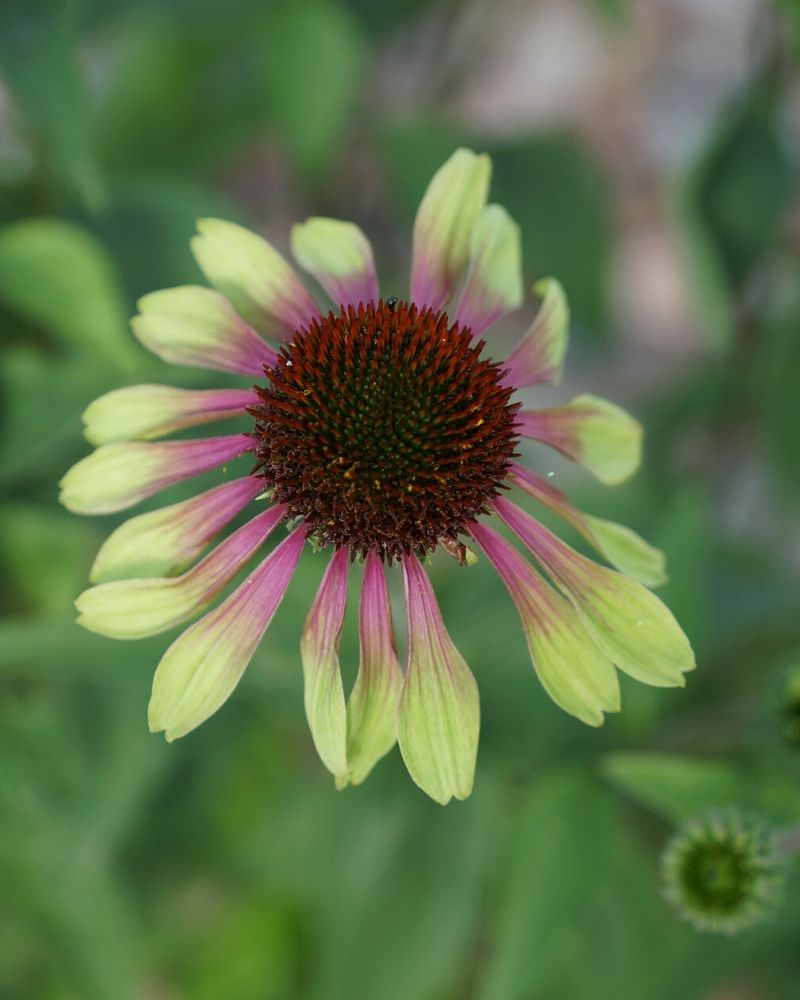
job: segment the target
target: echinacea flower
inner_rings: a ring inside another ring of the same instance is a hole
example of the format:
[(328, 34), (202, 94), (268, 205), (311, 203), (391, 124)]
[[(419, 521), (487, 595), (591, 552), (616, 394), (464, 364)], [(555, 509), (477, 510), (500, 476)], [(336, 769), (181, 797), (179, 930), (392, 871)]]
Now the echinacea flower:
[[(508, 359), (489, 359), (483, 334), (523, 300), (518, 227), (501, 206), (486, 204), (491, 165), (487, 156), (460, 149), (436, 173), (417, 212), (409, 300), (381, 297), (370, 244), (356, 225), (315, 217), (291, 230), (293, 256), (331, 298), (334, 309), (319, 307), (290, 265), (261, 237), (227, 221), (202, 220), (191, 248), (211, 287), (179, 287), (144, 296), (132, 328), (142, 344), (167, 362), (210, 368), (257, 380), (252, 388), (195, 391), (147, 384), (116, 390), (91, 403), (85, 414), (86, 436), (98, 448), (63, 477), (62, 502), (74, 512), (93, 514), (123, 510), (173, 484), (220, 467), (243, 452), (253, 455), (253, 471), (182, 502), (132, 518), (112, 533), (96, 557), (90, 588), (76, 601), (83, 627), (120, 639), (151, 635), (189, 621), (214, 601), (283, 521), (291, 531), (221, 603), (189, 626), (166, 651), (156, 671), (149, 711), (150, 726), (170, 740), (188, 733), (220, 708), (245, 672), (307, 546), (331, 555), (300, 639), (307, 715), (316, 749), (339, 786), (360, 782), (397, 741), (413, 780), (439, 803), (470, 794), (479, 733), (479, 697), (474, 677), (446, 630), (422, 559), (440, 546), (468, 566), (480, 548), (506, 585), (518, 610), (536, 670), (547, 692), (566, 711), (592, 726), (620, 705), (617, 668), (649, 685), (678, 686), (695, 663), (688, 641), (665, 605), (646, 588), (663, 580), (663, 556), (626, 527), (581, 513), (549, 481), (515, 461), (520, 437), (545, 442), (611, 485), (627, 479), (640, 461), (641, 427), (615, 405), (587, 394), (550, 409), (521, 410), (515, 391), (540, 383), (558, 383), (567, 341), (568, 310), (562, 288), (551, 278), (535, 286), (542, 303), (530, 328)], [(354, 688), (346, 700), (337, 656), (349, 574), (355, 562), (364, 563), (360, 603), (360, 664)], [(615, 569), (604, 568), (574, 551), (504, 494), (518, 488), (569, 522)], [(399, 565), (404, 584), (409, 646), (404, 669), (396, 652), (386, 575)], [(245, 413), (254, 419), (250, 433), (157, 442), (171, 432)], [(256, 515), (196, 562), (214, 537), (248, 507)], [(498, 518), (539, 567), (486, 522)]]
[(699, 931), (731, 935), (760, 923), (774, 915), (784, 888), (788, 850), (782, 850), (781, 838), (764, 820), (732, 808), (713, 810), (690, 819), (671, 838), (662, 856), (662, 870), (665, 896), (678, 912)]

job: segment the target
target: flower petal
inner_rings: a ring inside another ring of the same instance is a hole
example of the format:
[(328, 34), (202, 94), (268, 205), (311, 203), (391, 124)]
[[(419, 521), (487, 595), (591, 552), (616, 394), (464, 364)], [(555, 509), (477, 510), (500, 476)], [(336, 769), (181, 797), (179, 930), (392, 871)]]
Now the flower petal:
[(347, 781), (357, 785), (364, 780), (378, 761), (393, 747), (397, 739), (397, 709), (403, 682), (403, 676), (396, 652), (388, 591), (382, 562), (371, 550), (367, 556), (360, 601), (360, 661), (358, 674), (347, 707), (347, 750), (348, 766)]
[(428, 577), (414, 555), (402, 558), (408, 620), (408, 664), (401, 695), (398, 722), (398, 740), (404, 761), (413, 780), (433, 799), (443, 805), (453, 797), (464, 799), (470, 794), (473, 784), (479, 734), (479, 695), (474, 677), (446, 631)]
[(94, 445), (137, 439), (153, 439), (181, 429), (238, 415), (257, 400), (251, 391), (231, 389), (209, 390), (189, 390), (160, 385), (147, 384), (127, 387), (111, 391), (93, 401), (83, 413), (84, 435)]
[(345, 546), (335, 551), (329, 563), (305, 624), (300, 645), (303, 668), (305, 709), (314, 744), (323, 763), (337, 778), (343, 778), (347, 770), (346, 739), (346, 708), (339, 662), (338, 649), (346, 603), (349, 553)]
[(276, 353), (239, 317), (225, 297), (217, 292), (201, 286), (183, 286), (150, 293), (138, 301), (139, 314), (131, 322), (134, 334), (147, 349), (169, 363), (205, 368), (245, 375), (262, 375), (264, 367), (273, 367), (277, 359)]
[(248, 476), (215, 487), (187, 500), (131, 518), (115, 529), (99, 549), (90, 573), (90, 581), (95, 584), (112, 580), (169, 575), (190, 564), (214, 537), (251, 501), (264, 489), (264, 480)]
[(504, 382), (517, 388), (542, 383), (557, 385), (561, 382), (563, 363), (568, 344), (569, 309), (563, 289), (558, 280), (546, 278), (534, 284), (534, 290), (543, 300), (532, 324), (518, 345), (505, 361), (504, 366), (510, 370)]
[(437, 312), (446, 304), (469, 260), (472, 230), (486, 202), (491, 172), (491, 161), (485, 153), (480, 155), (462, 148), (457, 150), (434, 175), (419, 206), (414, 226), (410, 298), (419, 308), (426, 305)]
[(666, 583), (665, 558), (662, 552), (648, 543), (628, 527), (583, 513), (572, 505), (564, 493), (552, 486), (549, 482), (530, 470), (516, 463), (511, 463), (511, 473), (517, 484), (530, 495), (570, 523), (617, 569), (651, 588)]
[(184, 622), (212, 600), (245, 564), (285, 515), (285, 507), (279, 505), (260, 514), (234, 532), (196, 565), (180, 576), (123, 580), (99, 584), (81, 594), (75, 603), (79, 613), (78, 624), (95, 633), (119, 639), (135, 639), (157, 634)]
[(299, 265), (314, 277), (337, 305), (344, 305), (377, 302), (379, 295), (378, 281), (371, 246), (361, 229), (354, 224), (329, 218), (315, 217), (293, 226), (290, 237), (292, 252)]
[(501, 317), (520, 306), (524, 298), (519, 227), (500, 205), (489, 205), (483, 211), (476, 222), (471, 236), (469, 269), (459, 298), (455, 317), (462, 327), (469, 327), (476, 338)]
[(319, 315), (320, 311), (306, 290), (297, 274), (281, 255), (264, 239), (247, 229), (227, 221), (215, 219), (200, 219), (198, 223), (199, 235), (192, 238), (191, 247), (197, 262), (210, 284), (223, 293), (241, 315), (266, 332), (285, 337)]
[(638, 680), (656, 686), (685, 686), (684, 673), (695, 668), (694, 655), (687, 638), (667, 607), (642, 585), (617, 572), (597, 565), (573, 550), (527, 514), (501, 497), (494, 502), (497, 513), (537, 558), (569, 598), (585, 627), (596, 643), (619, 668)]
[(302, 526), (291, 533), (250, 575), (225, 601), (182, 633), (172, 644), (162, 658), (156, 671), (148, 713), (149, 725), (152, 732), (164, 731), (169, 742), (190, 732), (218, 710), (237, 686), (290, 583), (305, 542), (305, 534)]
[(607, 485), (618, 485), (635, 473), (641, 461), (643, 431), (639, 422), (615, 404), (585, 393), (563, 406), (535, 411), (522, 411), (517, 416), (517, 431), (523, 436), (546, 443), (574, 461), (586, 467), (601, 482)]
[(620, 693), (617, 675), (612, 663), (590, 638), (568, 601), (551, 589), (513, 548), (498, 534), (484, 525), (475, 522), (470, 528), (470, 533), (481, 546), (508, 589), (520, 616), (534, 667), (545, 690), (561, 708), (589, 725), (600, 726), (604, 720), (604, 713), (618, 711), (620, 707)]
[(125, 509), (175, 483), (213, 469), (251, 449), (252, 442), (249, 436), (238, 434), (199, 440), (161, 442), (157, 443), (125, 442), (103, 445), (70, 468), (60, 483), (60, 502), (74, 513), (91, 514), (109, 513)]

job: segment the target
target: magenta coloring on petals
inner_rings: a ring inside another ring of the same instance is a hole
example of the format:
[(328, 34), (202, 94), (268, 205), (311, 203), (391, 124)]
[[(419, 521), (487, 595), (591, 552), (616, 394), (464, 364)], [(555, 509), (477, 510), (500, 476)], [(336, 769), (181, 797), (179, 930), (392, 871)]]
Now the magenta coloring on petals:
[(370, 551), (366, 559), (361, 593), (360, 616), (359, 624), (363, 667), (368, 670), (372, 666), (384, 663), (391, 657), (396, 657), (393, 628), (388, 590), (383, 565), (374, 551)]
[(209, 471), (251, 449), (252, 443), (250, 436), (245, 434), (237, 434), (197, 440), (148, 443), (141, 446), (152, 450), (153, 455), (158, 453), (164, 462), (163, 472), (158, 478), (156, 489), (160, 489), (184, 479)]
[(209, 632), (218, 631), (238, 647), (237, 659), (249, 661), (280, 603), (291, 580), (305, 543), (305, 532), (301, 527), (296, 529), (273, 550), (223, 603), (190, 628), (186, 634), (194, 630)]
[(261, 375), (265, 367), (273, 367), (277, 361), (277, 353), (248, 325), (241, 321), (240, 326), (235, 335), (228, 338), (216, 349), (207, 349), (196, 353), (194, 363), (204, 367), (218, 368), (235, 374), (252, 375)]
[(208, 416), (212, 414), (218, 414), (222, 415), (228, 413), (242, 412), (253, 403), (254, 397), (252, 390), (234, 389), (204, 390), (197, 396), (198, 402), (195, 412)]
[(565, 519), (582, 528), (586, 527), (586, 518), (572, 506), (567, 496), (538, 474), (516, 462), (510, 462), (509, 471), (522, 489), (541, 503), (547, 506)]
[(207, 540), (213, 537), (238, 513), (263, 490), (264, 483), (255, 477), (246, 476), (213, 488), (185, 503), (182, 513), (182, 521), (196, 522), (196, 529)]
[(372, 302), (377, 303), (379, 296), (379, 286), (377, 277), (373, 268), (344, 277), (329, 277), (326, 282), (326, 290), (336, 305), (341, 306), (353, 305), (355, 307)]
[(309, 635), (317, 646), (317, 656), (323, 655), (337, 643), (340, 634), (346, 606), (349, 559), (349, 551), (343, 547), (336, 550), (330, 560), (326, 569), (317, 594), (306, 621), (305, 633)]
[(469, 279), (461, 294), (456, 311), (455, 318), (462, 328), (469, 328), (472, 332), (474, 338), (479, 337), (498, 320), (508, 312), (507, 307), (500, 303), (494, 302), (478, 284), (478, 279)]
[(511, 545), (495, 531), (482, 524), (475, 523), (470, 529), (472, 535), (481, 547), (505, 585), (523, 620), (532, 620), (540, 630), (546, 631), (564, 618), (563, 609), (566, 603)]
[(531, 336), (535, 332), (539, 332), (534, 329), (524, 336), (517, 346), (506, 359), (504, 367), (508, 369), (508, 374), (505, 380), (505, 384), (520, 388), (543, 383), (552, 383), (558, 370), (556, 366), (549, 362), (545, 353), (547, 346), (541, 342), (541, 338)]
[(256, 549), (266, 540), (285, 514), (285, 508), (280, 504), (263, 512), (236, 530), (194, 567), (186, 572), (182, 577), (202, 579), (205, 585), (204, 590), (209, 598), (213, 595), (232, 578), (247, 561)]
[(551, 574), (563, 582), (576, 583), (575, 577), (583, 567), (590, 567), (596, 565), (571, 550), (544, 526), (514, 504), (502, 498), (498, 498), (495, 503), (495, 511), (514, 533)]
[(401, 557), (408, 621), (408, 634), (409, 664), (414, 657), (414, 649), (432, 644), (440, 646), (449, 642), (444, 629), (436, 599), (428, 576), (415, 555)]
[(573, 429), (579, 418), (577, 414), (573, 416), (566, 412), (553, 413), (546, 410), (539, 411), (520, 411), (515, 418), (515, 429), (521, 436), (547, 444), (573, 459), (580, 456), (580, 448)]
[[(298, 329), (307, 327), (311, 321), (320, 317), (321, 310), (308, 293), (299, 278), (295, 275), (290, 287), (277, 299), (274, 305), (274, 314), (285, 329), (285, 339), (290, 340)], [(275, 360), (270, 366), (274, 366)]]

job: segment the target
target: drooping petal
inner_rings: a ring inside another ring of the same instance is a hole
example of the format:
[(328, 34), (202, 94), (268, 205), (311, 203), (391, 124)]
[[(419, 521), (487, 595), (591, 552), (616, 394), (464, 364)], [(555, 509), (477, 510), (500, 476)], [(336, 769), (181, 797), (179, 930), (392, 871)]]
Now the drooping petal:
[(73, 466), (60, 481), (60, 502), (74, 513), (89, 514), (109, 513), (125, 509), (175, 483), (211, 470), (251, 449), (252, 441), (247, 435), (238, 434), (208, 439), (151, 443), (137, 442), (122, 442), (103, 445)]
[(105, 541), (98, 552), (90, 573), (90, 581), (96, 584), (112, 580), (169, 575), (189, 565), (214, 537), (251, 501), (265, 488), (263, 480), (248, 476), (215, 487), (187, 500), (131, 518), (118, 527)]
[(183, 286), (150, 293), (138, 301), (139, 314), (131, 322), (134, 334), (147, 349), (169, 363), (247, 375), (262, 375), (264, 367), (273, 367), (277, 359), (276, 353), (238, 315), (225, 297), (218, 292), (201, 286)]
[(534, 284), (534, 290), (543, 300), (532, 324), (515, 349), (508, 357), (502, 367), (510, 369), (504, 383), (519, 388), (541, 383), (557, 385), (561, 382), (563, 363), (568, 344), (569, 318), (569, 309), (563, 289), (559, 282), (552, 278), (546, 278)]
[(346, 737), (347, 726), (345, 701), (339, 662), (338, 649), (346, 603), (349, 554), (349, 550), (343, 546), (335, 552), (329, 563), (305, 624), (300, 645), (304, 679), (304, 698), (306, 714), (314, 743), (322, 762), (335, 777), (343, 778), (347, 770)]
[(628, 479), (639, 467), (641, 460), (643, 430), (640, 423), (615, 404), (588, 394), (583, 394), (564, 406), (534, 411), (522, 411), (516, 416), (517, 430), (521, 435), (547, 444), (588, 469), (604, 485), (616, 485)]
[(336, 305), (344, 305), (377, 302), (379, 294), (378, 281), (371, 246), (361, 229), (354, 224), (329, 218), (315, 217), (293, 226), (290, 237), (292, 252), (297, 262), (318, 281)]
[(575, 508), (564, 493), (554, 487), (545, 479), (517, 463), (511, 463), (511, 473), (516, 483), (530, 495), (570, 523), (616, 568), (649, 587), (656, 587), (666, 582), (665, 558), (662, 552), (648, 543), (628, 527), (603, 519), (586, 514)]
[(620, 696), (618, 678), (612, 662), (596, 645), (584, 628), (568, 601), (552, 590), (514, 549), (498, 534), (482, 524), (474, 523), (470, 528), (471, 534), (481, 546), (508, 589), (520, 616), (534, 667), (543, 686), (551, 698), (565, 711), (592, 726), (602, 726), (605, 713), (620, 710)]
[(414, 225), (411, 277), (411, 300), (420, 307), (428, 306), (434, 311), (440, 310), (448, 301), (469, 260), (472, 230), (485, 205), (491, 173), (491, 161), (487, 155), (461, 148), (457, 150), (434, 175), (419, 206)]
[(495, 509), (508, 526), (536, 557), (570, 600), (584, 625), (596, 643), (619, 668), (638, 680), (656, 686), (685, 686), (684, 674), (695, 667), (694, 655), (688, 640), (670, 611), (658, 598), (639, 583), (615, 571), (601, 567), (577, 553), (527, 514), (501, 497), (495, 503)]
[(223, 293), (244, 318), (266, 332), (285, 337), (319, 315), (320, 311), (291, 266), (266, 240), (247, 229), (233, 223), (216, 219), (202, 219), (198, 221), (199, 234), (192, 238), (191, 247), (197, 262), (210, 284)]
[(90, 631), (117, 639), (134, 639), (158, 634), (186, 621), (210, 602), (245, 564), (285, 515), (285, 507), (279, 505), (260, 514), (232, 534), (196, 565), (180, 576), (123, 580), (102, 583), (82, 593), (77, 599), (78, 623)]
[(162, 658), (156, 671), (148, 713), (149, 725), (152, 732), (165, 731), (166, 740), (171, 741), (191, 731), (217, 711), (237, 686), (288, 587), (305, 543), (305, 530), (301, 526), (287, 537), (224, 602), (186, 630), (174, 641)]
[(522, 274), (520, 232), (519, 227), (500, 205), (489, 205), (483, 211), (476, 222), (472, 232), (468, 273), (457, 304), (456, 318), (462, 327), (469, 327), (475, 337), (479, 337), (483, 332), (501, 317), (520, 306), (524, 297)]
[(242, 414), (247, 406), (252, 405), (257, 399), (250, 390), (225, 389), (215, 390), (189, 390), (160, 385), (147, 384), (127, 387), (111, 391), (93, 401), (83, 413), (84, 435), (94, 445), (137, 439), (146, 440), (160, 437), (177, 430)]
[(392, 748), (397, 739), (397, 712), (403, 678), (395, 646), (389, 598), (383, 566), (375, 553), (370, 551), (366, 560), (360, 603), (360, 661), (358, 674), (347, 707), (347, 752), (348, 766), (347, 781), (357, 785), (364, 780), (378, 761)]
[(664, 553), (647, 542), (631, 529), (615, 522), (588, 515), (583, 515), (588, 529), (586, 536), (606, 559), (621, 572), (650, 588), (658, 587), (667, 582), (666, 561)]
[(428, 577), (414, 555), (402, 558), (408, 621), (408, 663), (401, 695), (398, 722), (398, 740), (404, 761), (413, 780), (433, 799), (443, 805), (453, 797), (464, 799), (470, 794), (473, 784), (479, 734), (479, 695), (474, 677), (446, 631)]

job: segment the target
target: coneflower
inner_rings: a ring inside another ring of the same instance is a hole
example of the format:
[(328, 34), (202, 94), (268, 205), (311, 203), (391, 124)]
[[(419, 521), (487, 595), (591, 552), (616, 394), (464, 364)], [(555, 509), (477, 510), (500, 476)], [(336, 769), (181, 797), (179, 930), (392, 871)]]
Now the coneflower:
[[(291, 230), (293, 256), (330, 296), (334, 309), (319, 307), (288, 263), (262, 238), (228, 221), (202, 220), (191, 248), (211, 287), (179, 287), (144, 296), (132, 328), (143, 345), (168, 362), (232, 372), (257, 382), (249, 388), (195, 391), (146, 384), (112, 391), (88, 406), (85, 435), (98, 448), (63, 477), (62, 502), (74, 512), (94, 514), (123, 510), (181, 480), (213, 470), (244, 452), (254, 456), (252, 472), (180, 503), (133, 518), (114, 531), (96, 556), (91, 587), (76, 601), (82, 626), (119, 639), (152, 635), (187, 621), (206, 609), (284, 521), (292, 530), (219, 605), (189, 626), (168, 648), (156, 671), (149, 711), (150, 726), (171, 740), (192, 730), (217, 710), (234, 690), (280, 603), (304, 548), (331, 552), (329, 562), (300, 639), (307, 715), (316, 749), (339, 786), (360, 782), (397, 741), (413, 780), (439, 803), (470, 794), (479, 733), (479, 697), (474, 677), (445, 629), (422, 559), (441, 546), (466, 566), (480, 547), (506, 585), (521, 617), (536, 672), (549, 695), (566, 711), (594, 726), (620, 705), (617, 668), (648, 684), (678, 686), (695, 663), (689, 643), (666, 606), (645, 588), (663, 580), (663, 556), (628, 529), (577, 511), (549, 481), (516, 461), (520, 437), (544, 442), (590, 470), (604, 484), (620, 483), (637, 469), (642, 428), (612, 403), (586, 394), (549, 410), (521, 410), (516, 390), (539, 383), (558, 383), (567, 342), (568, 310), (561, 286), (550, 278), (535, 286), (542, 303), (531, 327), (505, 361), (493, 361), (483, 337), (494, 323), (523, 302), (518, 228), (501, 206), (486, 204), (491, 165), (488, 157), (460, 148), (434, 176), (416, 215), (409, 298), (381, 297), (370, 244), (356, 225), (315, 217)], [(360, 665), (353, 691), (346, 700), (337, 657), (349, 573), (354, 562), (364, 565), (360, 605)], [(507, 498), (519, 488), (572, 524), (615, 569), (604, 568), (577, 553)], [(244, 414), (254, 419), (251, 432), (194, 440), (152, 441), (176, 430)], [(404, 669), (396, 654), (386, 575), (403, 574), (409, 651)], [(248, 506), (256, 514), (197, 562), (199, 555)], [(502, 520), (539, 568), (489, 525)]]

